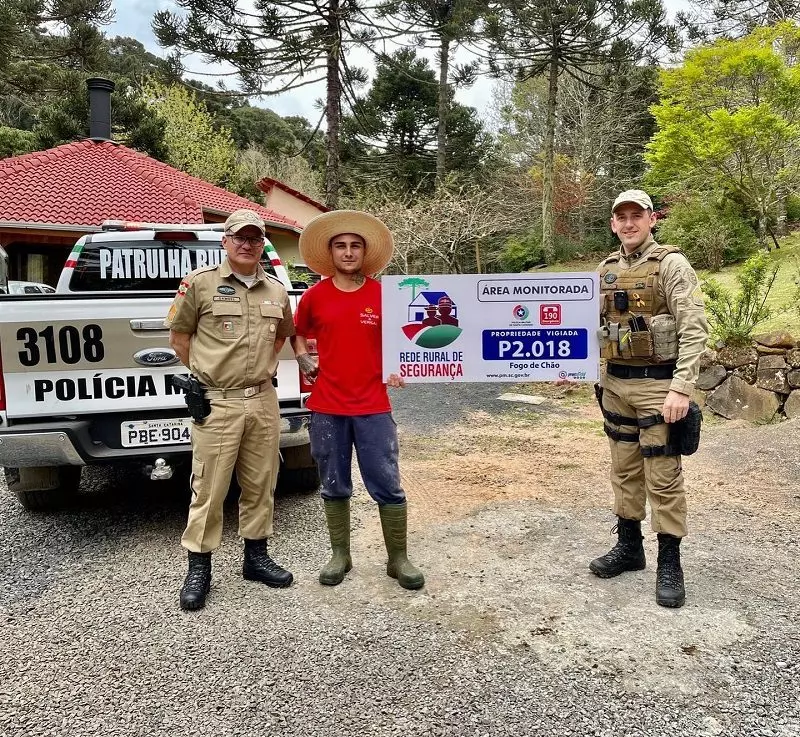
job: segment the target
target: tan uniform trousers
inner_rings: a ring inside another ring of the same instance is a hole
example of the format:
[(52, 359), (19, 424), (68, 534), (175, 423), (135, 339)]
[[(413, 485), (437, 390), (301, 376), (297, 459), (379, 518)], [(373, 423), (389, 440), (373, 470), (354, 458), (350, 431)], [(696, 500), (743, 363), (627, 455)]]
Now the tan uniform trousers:
[[(610, 478), (615, 497), (614, 513), (622, 518), (641, 521), (645, 519), (645, 502), (649, 499), (651, 510), (651, 526), (654, 531), (681, 537), (687, 536), (687, 511), (681, 460), (681, 456), (664, 456), (642, 457), (640, 446), (661, 446), (666, 444), (670, 426), (663, 423), (644, 428), (607, 422), (611, 428), (625, 434), (638, 434), (640, 443), (610, 440), (612, 464)], [(672, 380), (640, 379), (622, 379), (606, 374), (603, 378), (603, 405), (606, 410), (628, 417), (643, 418), (660, 413)]]
[(192, 496), (187, 525), (182, 537), (182, 546), (193, 552), (209, 552), (219, 548), (222, 537), (223, 505), (235, 467), (241, 491), (239, 502), (239, 535), (246, 539), (261, 539), (271, 536), (273, 531), (273, 500), (279, 463), (280, 416), (275, 389), (269, 384), (260, 393), (248, 398), (211, 399), (211, 412), (202, 424), (192, 423), (192, 445), (193, 451), (191, 484)]

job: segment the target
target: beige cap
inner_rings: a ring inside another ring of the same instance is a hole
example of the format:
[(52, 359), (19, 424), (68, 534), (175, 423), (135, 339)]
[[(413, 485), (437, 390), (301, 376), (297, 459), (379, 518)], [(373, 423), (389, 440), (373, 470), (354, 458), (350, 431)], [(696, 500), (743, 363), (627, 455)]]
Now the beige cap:
[(265, 235), (265, 224), (262, 218), (255, 212), (249, 209), (240, 209), (233, 212), (227, 219), (224, 224), (224, 228), (226, 232), (236, 233), (243, 228), (249, 226), (258, 228)]
[(387, 226), (378, 218), (366, 212), (349, 210), (335, 210), (317, 216), (304, 227), (299, 240), (299, 250), (304, 263), (315, 272), (324, 276), (332, 276), (336, 273), (329, 244), (332, 238), (338, 235), (349, 233), (360, 235), (364, 240), (366, 246), (362, 271), (366, 275), (376, 274), (384, 269), (392, 258), (394, 243), (393, 237)]
[(630, 203), (636, 204), (645, 209), (654, 210), (653, 204), (651, 198), (645, 191), (636, 189), (627, 190), (619, 194), (615, 200), (612, 207), (612, 215), (618, 207), (623, 204)]

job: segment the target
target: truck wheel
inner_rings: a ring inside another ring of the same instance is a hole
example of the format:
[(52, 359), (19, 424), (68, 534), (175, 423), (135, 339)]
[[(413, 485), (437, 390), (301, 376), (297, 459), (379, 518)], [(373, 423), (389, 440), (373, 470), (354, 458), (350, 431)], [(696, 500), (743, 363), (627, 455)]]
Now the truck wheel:
[(56, 467), (19, 467), (4, 468), (9, 489), (26, 510), (35, 512), (55, 509), (62, 506), (76, 495), (79, 487), (81, 471), (81, 466), (60, 466)]
[(310, 444), (300, 446), (290, 447), (282, 451), (283, 459), (279, 470), (278, 481), (278, 489), (285, 492), (302, 491), (314, 491), (319, 488), (320, 482), (318, 470), (311, 454)]
[(278, 479), (278, 486), (283, 491), (314, 491), (318, 489), (320, 485), (320, 480), (317, 467), (313, 467), (297, 468), (293, 469), (281, 468)]

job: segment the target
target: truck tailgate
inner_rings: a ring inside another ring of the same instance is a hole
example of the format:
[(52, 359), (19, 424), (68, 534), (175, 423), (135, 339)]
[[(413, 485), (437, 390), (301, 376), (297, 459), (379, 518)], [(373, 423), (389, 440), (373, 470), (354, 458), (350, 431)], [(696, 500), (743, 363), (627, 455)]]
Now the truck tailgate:
[[(169, 346), (169, 331), (161, 325), (172, 298), (103, 295), (77, 299), (68, 297), (4, 298), (0, 318), (0, 350), (6, 394), (6, 414), (8, 419), (79, 415), (136, 410), (159, 410), (184, 407), (183, 397), (171, 385), (171, 375), (188, 372), (177, 360)], [(294, 360), (280, 360), (278, 372), (278, 399), (297, 400), (300, 395), (298, 368)], [(281, 355), (281, 359), (293, 359), (288, 342)]]

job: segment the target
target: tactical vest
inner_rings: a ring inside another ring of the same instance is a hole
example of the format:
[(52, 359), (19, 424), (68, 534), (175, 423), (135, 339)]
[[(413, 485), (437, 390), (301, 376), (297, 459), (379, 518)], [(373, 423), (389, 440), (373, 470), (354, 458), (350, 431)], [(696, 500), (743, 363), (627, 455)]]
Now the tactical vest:
[(681, 252), (678, 247), (656, 245), (635, 267), (620, 270), (621, 253), (617, 252), (605, 259), (600, 266), (601, 326), (600, 335), (601, 357), (617, 361), (631, 359), (653, 363), (665, 363), (674, 361), (677, 357), (677, 337), (674, 317), (669, 314), (668, 307), (662, 296), (658, 293), (657, 286), (661, 263), (668, 254)]

